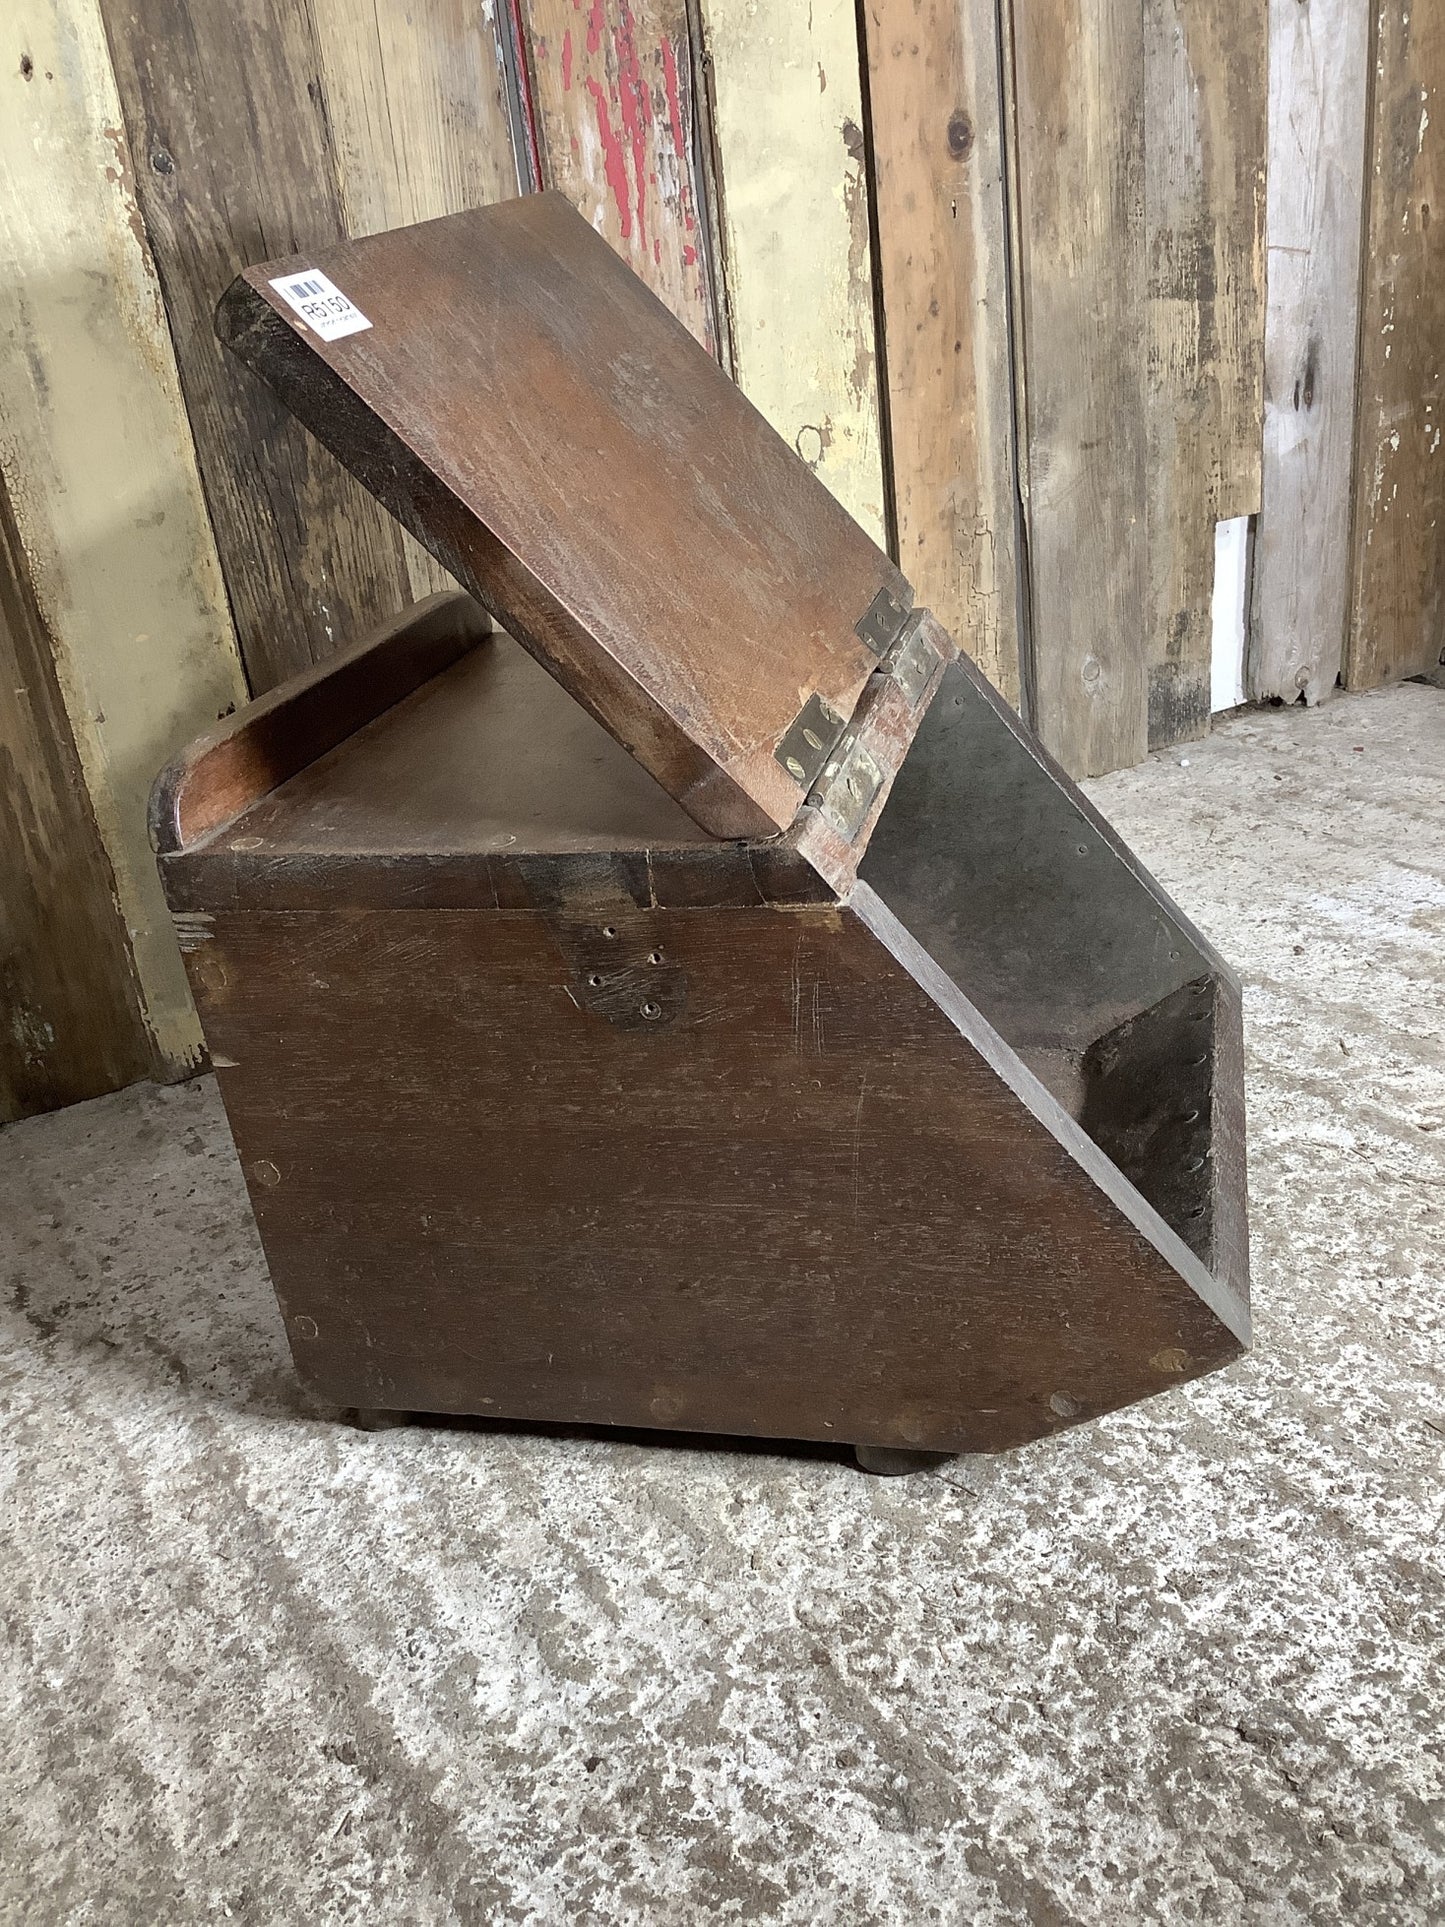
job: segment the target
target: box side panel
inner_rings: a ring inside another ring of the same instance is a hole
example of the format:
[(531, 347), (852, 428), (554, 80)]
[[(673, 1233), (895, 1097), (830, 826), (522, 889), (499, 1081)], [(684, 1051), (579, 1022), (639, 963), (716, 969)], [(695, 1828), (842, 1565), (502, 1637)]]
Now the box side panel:
[(969, 1450), (1013, 1445), (1176, 1383), (1238, 1353), (1237, 1341), (850, 912), (833, 909), (646, 912), (625, 901), (542, 914), (455, 911), (220, 914), (189, 959), (297, 1364), (317, 1389), (344, 1404)]

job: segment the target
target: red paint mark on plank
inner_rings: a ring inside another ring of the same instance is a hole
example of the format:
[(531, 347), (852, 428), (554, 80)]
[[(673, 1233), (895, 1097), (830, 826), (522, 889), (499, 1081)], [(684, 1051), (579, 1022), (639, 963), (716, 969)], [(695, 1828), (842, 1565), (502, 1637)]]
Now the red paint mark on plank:
[(588, 53), (595, 55), (600, 47), (604, 23), (604, 0), (592, 0), (588, 21), (587, 46)]
[(661, 49), (671, 131), (674, 148), (679, 162), (685, 167), (687, 163), (687, 147), (680, 104), (680, 94), (676, 62), (673, 47), (669, 38), (663, 37)]
[(620, 234), (623, 240), (630, 240), (632, 226), (627, 169), (620, 140), (611, 123), (605, 91), (595, 79), (589, 76), (586, 82), (587, 90), (593, 99), (608, 184), (618, 208)]
[(698, 255), (696, 248), (690, 244), (684, 244), (682, 254), (684, 265), (691, 267), (697, 263)]
[(562, 80), (564, 91), (570, 91), (572, 82), (573, 45), (571, 31), (569, 27), (564, 35), (561, 65)]
[(636, 46), (635, 23), (628, 0), (620, 0), (620, 23), (613, 32), (619, 83), (619, 103), (624, 131), (631, 149), (636, 196), (637, 223), (640, 243), (646, 248), (647, 126), (651, 119), (650, 93), (644, 81)]

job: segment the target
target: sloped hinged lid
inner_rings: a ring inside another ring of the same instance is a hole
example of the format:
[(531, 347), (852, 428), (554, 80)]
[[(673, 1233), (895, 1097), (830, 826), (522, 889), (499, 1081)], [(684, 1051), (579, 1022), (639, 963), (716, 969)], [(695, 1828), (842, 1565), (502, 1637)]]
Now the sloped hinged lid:
[(899, 572), (698, 343), (561, 196), (550, 192), (253, 267), (221, 300), (219, 336), (708, 831), (725, 838), (771, 835), (791, 824), (869, 677), (898, 633), (912, 598)]

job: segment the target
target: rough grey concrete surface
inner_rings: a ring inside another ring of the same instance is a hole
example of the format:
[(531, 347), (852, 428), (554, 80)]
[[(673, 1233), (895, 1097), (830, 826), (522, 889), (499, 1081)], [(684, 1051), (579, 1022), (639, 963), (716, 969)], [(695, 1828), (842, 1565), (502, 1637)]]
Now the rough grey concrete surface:
[(19, 1922), (504, 1923), (1425, 1922), (1444, 1918), (1445, 1404), (1445, 998), (1445, 692), (1411, 686), (1304, 711), (1242, 715), (1202, 744), (1093, 786), (1096, 797), (1246, 979), (1258, 1349), (1227, 1372), (1028, 1451), (904, 1481), (872, 1481), (832, 1457), (461, 1429), (352, 1432), (297, 1392), (214, 1086), (138, 1090), (4, 1132), (0, 1147), (4, 1239), (0, 1918)]

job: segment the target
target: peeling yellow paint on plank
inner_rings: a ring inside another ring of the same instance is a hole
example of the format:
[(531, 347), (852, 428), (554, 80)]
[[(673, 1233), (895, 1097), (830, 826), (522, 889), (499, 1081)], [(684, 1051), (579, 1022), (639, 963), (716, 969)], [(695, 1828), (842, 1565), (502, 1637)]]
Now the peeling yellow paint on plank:
[(813, 0), (812, 6), (758, 6), (758, 0), (703, 0), (702, 19), (711, 64), (724, 264), (736, 378), (748, 396), (876, 542), (884, 543), (886, 526), (873, 308), (872, 262), (857, 27), (854, 5), (843, 0)]
[(183, 744), (246, 694), (154, 272), (131, 187), (130, 161), (105, 40), (95, 0), (17, 0), (7, 19), (11, 46), (26, 57), (6, 64), (0, 113), (0, 170), (9, 185), (0, 200), (0, 462), (41, 615), (55, 643), (57, 674), (132, 948), (145, 1016), (163, 1063), (178, 1072), (197, 1061), (200, 1037), (148, 843), (145, 808), (153, 775)]

